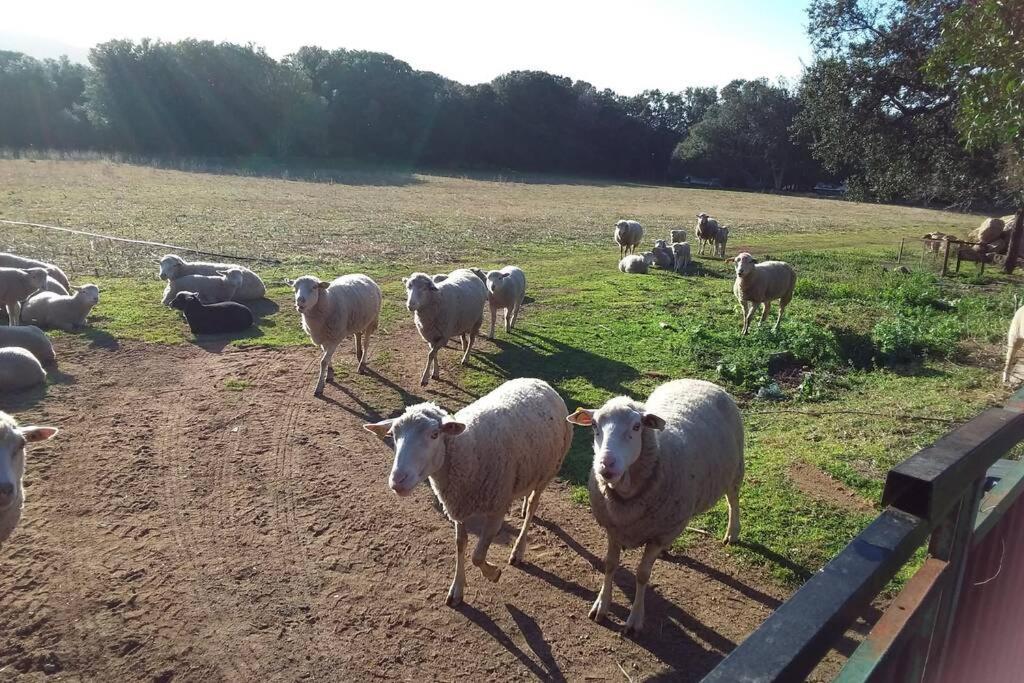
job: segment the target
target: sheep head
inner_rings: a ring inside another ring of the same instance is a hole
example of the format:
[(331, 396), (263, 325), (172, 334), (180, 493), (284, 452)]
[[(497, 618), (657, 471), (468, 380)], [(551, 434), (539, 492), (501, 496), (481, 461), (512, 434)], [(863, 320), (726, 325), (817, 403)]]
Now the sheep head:
[(423, 273), (413, 273), (411, 276), (402, 280), (407, 290), (407, 307), (410, 312), (414, 312), (420, 310), (431, 303), (434, 299), (434, 295), (438, 290), (437, 285), (431, 277)]
[(295, 308), (301, 315), (312, 309), (317, 305), (322, 290), (326, 290), (330, 285), (330, 283), (321, 281), (315, 276), (307, 275), (286, 282), (293, 288), (294, 292)]
[(446, 438), (456, 437), (465, 431), (466, 425), (455, 420), (445, 411), (432, 402), (411, 406), (399, 417), (364, 425), (365, 429), (383, 438), (389, 435), (393, 437), (395, 444), (395, 458), (389, 478), (389, 487), (400, 496), (408, 496), (415, 487), (443, 467), (447, 455)]
[(184, 266), (184, 260), (177, 255), (169, 254), (161, 258), (159, 264), (159, 278), (163, 280), (172, 280), (176, 279), (180, 276), (182, 267)]
[(593, 473), (612, 486), (620, 482), (641, 454), (645, 430), (662, 430), (665, 426), (665, 420), (652, 413), (648, 413), (643, 404), (621, 395), (610, 400), (598, 410), (580, 408), (566, 418), (571, 424), (593, 427), (594, 434), (593, 453)]
[(31, 426), (19, 427), (13, 418), (0, 411), (0, 512), (3, 512), (16, 503), (25, 469), (25, 444), (44, 441), (52, 438), (59, 430), (53, 427)]
[(757, 261), (747, 252), (742, 252), (733, 259), (735, 270), (737, 277), (744, 277), (754, 270), (754, 267)]

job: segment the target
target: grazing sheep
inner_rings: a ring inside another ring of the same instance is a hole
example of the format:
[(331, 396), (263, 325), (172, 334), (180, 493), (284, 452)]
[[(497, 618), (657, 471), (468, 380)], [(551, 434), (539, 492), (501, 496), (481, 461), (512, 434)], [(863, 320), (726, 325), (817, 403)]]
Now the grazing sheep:
[(686, 242), (686, 231), (682, 229), (674, 229), (670, 231), (670, 243), (681, 243)]
[(653, 254), (647, 252), (642, 255), (629, 255), (622, 258), (619, 263), (618, 267), (621, 272), (635, 274), (644, 274), (648, 273), (650, 264), (653, 263)]
[(615, 242), (620, 246), (620, 258), (625, 255), (635, 253), (636, 249), (642, 241), (643, 233), (643, 228), (640, 223), (634, 220), (619, 220), (616, 224), (614, 235)]
[(363, 427), (383, 438), (389, 433), (395, 441), (395, 458), (388, 485), (400, 496), (406, 496), (427, 477), (447, 516), (454, 522), (456, 535), (455, 576), (445, 602), (452, 607), (462, 603), (465, 583), (465, 550), (470, 532), (480, 536), (471, 560), (489, 581), (498, 582), (502, 568), (487, 562), (488, 547), (501, 528), (511, 502), (523, 496), (524, 521), (508, 562), (514, 565), (523, 562), (527, 546), (527, 532), (543, 491), (557, 473), (571, 444), (572, 428), (566, 423), (567, 408), (557, 392), (540, 379), (519, 378), (507, 382), (451, 416), (432, 402), (409, 406), (401, 416)]
[(524, 272), (516, 266), (507, 266), (499, 270), (487, 271), (485, 283), (488, 295), (488, 302), (490, 310), (490, 331), (487, 339), (494, 340), (496, 313), (498, 309), (504, 309), (504, 323), (506, 332), (511, 332), (517, 321), (525, 297), (526, 281)]
[(178, 293), (184, 291), (197, 294), (206, 303), (217, 303), (239, 299), (238, 293), (244, 281), (244, 275), (242, 270), (237, 268), (231, 268), (224, 271), (219, 271), (214, 275), (199, 275), (195, 274), (185, 275), (168, 281), (164, 291), (162, 303), (169, 306), (171, 302)]
[(26, 349), (15, 346), (0, 348), (0, 391), (15, 391), (29, 388), (44, 383), (46, 378), (46, 373), (35, 356)]
[(255, 319), (251, 310), (241, 303), (229, 301), (211, 304), (204, 304), (198, 295), (190, 292), (179, 292), (171, 302), (170, 307), (182, 311), (193, 334), (225, 334), (243, 331), (253, 326)]
[(370, 336), (377, 330), (382, 302), (382, 294), (378, 284), (365, 274), (349, 274), (337, 278), (329, 283), (321, 281), (314, 276), (303, 276), (287, 283), (295, 290), (295, 308), (302, 316), (302, 328), (322, 350), (319, 374), (314, 396), (322, 396), (326, 381), (333, 381), (334, 373), (331, 363), (332, 356), (341, 342), (348, 336), (354, 336), (357, 361), (357, 373), (365, 373)]
[(85, 284), (78, 288), (73, 294), (61, 295), (50, 292), (41, 292), (30, 298), (24, 305), (22, 311), (22, 321), (33, 324), (43, 328), (55, 328), (68, 331), (85, 325), (86, 319), (92, 308), (99, 303), (99, 287), (94, 284)]
[(37, 443), (50, 439), (59, 431), (55, 427), (31, 426), (20, 427), (10, 415), (0, 411), (0, 545), (9, 538), (21, 518), (25, 495), (23, 480), (25, 469), (25, 446), (30, 443)]
[(675, 272), (681, 273), (689, 266), (691, 258), (690, 244), (686, 242), (680, 243), (672, 243), (672, 249), (675, 267)]
[(706, 245), (712, 245), (714, 255), (716, 247), (715, 243), (720, 227), (718, 221), (712, 218), (704, 212), (697, 214), (697, 223), (695, 233), (699, 243), (698, 255), (703, 255), (704, 251)]
[(748, 252), (743, 252), (734, 259), (736, 278), (733, 289), (736, 297), (743, 309), (743, 321), (742, 334), (746, 335), (749, 329), (749, 325), (758, 304), (763, 304), (761, 322), (766, 321), (770, 307), (770, 301), (779, 299), (779, 314), (772, 331), (777, 331), (782, 319), (785, 308), (792, 299), (796, 281), (796, 272), (789, 264), (779, 261), (767, 261), (759, 264)]
[(483, 321), (483, 307), (488, 298), (488, 290), (479, 276), (469, 269), (459, 269), (452, 272), (443, 282), (435, 283), (425, 273), (414, 273), (408, 278), (402, 278), (407, 290), (407, 309), (414, 313), (414, 321), (421, 336), (429, 345), (427, 360), (420, 384), (426, 387), (429, 378), (439, 379), (438, 352), (453, 337), (460, 336), (464, 353), (461, 363), (465, 365)]
[(672, 249), (665, 241), (660, 239), (655, 241), (655, 245), (652, 250), (653, 260), (653, 264), (657, 267), (663, 269), (670, 270), (674, 270), (674, 257)]
[[(266, 293), (265, 285), (257, 274), (245, 267), (233, 264), (198, 262), (187, 262), (177, 255), (166, 255), (160, 261), (159, 278), (165, 280), (174, 280), (187, 275), (202, 275), (213, 276), (222, 271), (237, 269), (242, 271), (242, 282), (235, 294), (235, 299), (243, 301), (260, 299), (264, 297)], [(181, 291), (188, 288), (180, 287), (175, 291)], [(167, 301), (174, 297), (173, 293)]]
[(729, 232), (729, 227), (723, 226), (719, 228), (714, 240), (714, 255), (724, 259), (725, 257), (726, 246)]
[(24, 325), (15, 327), (0, 327), (0, 347), (20, 347), (30, 352), (42, 364), (48, 364), (54, 362), (56, 358), (51, 341), (42, 329), (31, 325)]
[(1002, 381), (1007, 384), (1010, 382), (1010, 374), (1016, 362), (1021, 348), (1024, 343), (1024, 306), (1021, 306), (1015, 313), (1010, 324), (1007, 337), (1007, 344), (1006, 359), (1003, 370)]
[(0, 267), (0, 307), (6, 307), (10, 326), (15, 326), (20, 324), (23, 303), (46, 285), (47, 273), (45, 269), (38, 267), (31, 267), (27, 269)]
[(592, 512), (600, 526), (606, 530), (608, 543), (603, 586), (588, 616), (598, 622), (608, 612), (613, 587), (612, 582), (622, 549), (646, 546), (636, 572), (636, 592), (624, 633), (638, 633), (643, 629), (645, 592), (655, 560), (669, 547), (684, 530), (689, 520), (713, 507), (724, 494), (730, 511), (725, 543), (737, 541), (740, 529), (739, 494), (744, 472), (744, 435), (741, 414), (731, 397), (721, 388), (706, 381), (683, 379), (669, 382), (657, 387), (644, 404), (621, 395), (610, 400), (597, 410), (579, 408), (566, 419), (573, 424), (594, 427), (594, 459), (588, 486)]
[(48, 275), (58, 282), (65, 288), (70, 288), (69, 280), (63, 271), (55, 265), (34, 259), (19, 256), (10, 253), (0, 252), (0, 267), (25, 269), (32, 268), (42, 268), (47, 271)]

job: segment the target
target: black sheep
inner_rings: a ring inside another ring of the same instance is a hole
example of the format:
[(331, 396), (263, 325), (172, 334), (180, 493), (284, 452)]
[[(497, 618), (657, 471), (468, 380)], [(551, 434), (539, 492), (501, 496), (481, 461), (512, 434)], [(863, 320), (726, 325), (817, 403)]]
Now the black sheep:
[(193, 334), (222, 334), (242, 331), (254, 325), (254, 316), (250, 309), (244, 305), (236, 302), (226, 302), (210, 304), (202, 303), (198, 295), (190, 292), (183, 291), (178, 293), (172, 301), (170, 306), (183, 312)]

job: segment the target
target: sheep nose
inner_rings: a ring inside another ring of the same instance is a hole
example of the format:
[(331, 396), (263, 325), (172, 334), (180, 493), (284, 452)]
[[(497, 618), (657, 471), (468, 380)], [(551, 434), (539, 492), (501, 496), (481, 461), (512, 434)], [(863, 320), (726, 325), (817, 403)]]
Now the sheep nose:
[(14, 495), (14, 484), (9, 482), (5, 483), (0, 483), (0, 497), (6, 498), (10, 497)]
[(390, 479), (390, 487), (397, 492), (402, 492), (408, 489), (408, 484), (411, 478), (407, 472), (392, 471)]

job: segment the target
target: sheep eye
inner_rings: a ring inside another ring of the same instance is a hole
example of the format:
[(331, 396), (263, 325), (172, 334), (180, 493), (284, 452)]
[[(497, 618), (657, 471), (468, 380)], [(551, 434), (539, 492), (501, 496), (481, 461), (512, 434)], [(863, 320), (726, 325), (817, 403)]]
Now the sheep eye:
[(431, 433), (431, 439), (437, 439), (439, 434), (439, 432), (437, 431), (435, 431)]
[(640, 423), (638, 423), (633, 426), (633, 431), (639, 431), (641, 427)]

